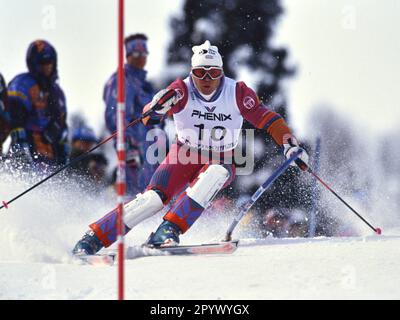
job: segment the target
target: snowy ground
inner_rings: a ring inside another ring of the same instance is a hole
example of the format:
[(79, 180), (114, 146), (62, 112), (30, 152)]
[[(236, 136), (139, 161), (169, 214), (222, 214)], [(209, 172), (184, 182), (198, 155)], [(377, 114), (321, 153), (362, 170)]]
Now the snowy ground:
[[(232, 255), (202, 256), (149, 256), (126, 261), (126, 299), (321, 299), (400, 299), (400, 236), (372, 236), (367, 238), (325, 239), (304, 240), (299, 239), (267, 240), (260, 241), (242, 240), (242, 246)], [(15, 261), (1, 261), (0, 266), (0, 299), (116, 299), (116, 266), (106, 267), (83, 266), (70, 263), (39, 263)]]
[[(367, 229), (364, 237), (344, 238), (291, 239), (267, 239), (261, 240), (243, 239), (239, 229), (236, 234), (242, 238), (238, 251), (231, 255), (195, 256), (157, 256), (137, 257), (126, 262), (126, 299), (331, 299), (400, 299), (400, 229), (382, 221), (378, 221), (383, 229), (383, 236), (372, 235)], [(63, 192), (59, 191), (60, 180), (42, 186), (9, 206), (9, 210), (0, 210), (0, 299), (116, 299), (117, 267), (98, 267), (81, 265), (71, 259), (69, 252), (86, 229), (88, 224), (108, 211), (113, 205), (106, 193), (92, 198), (73, 183), (63, 183)], [(182, 237), (183, 244), (204, 242), (222, 237), (230, 221), (229, 217), (221, 215), (217, 217), (201, 217), (189, 233)], [(130, 232), (126, 239), (127, 245), (137, 245), (142, 243), (161, 220), (161, 213)], [(3, 174), (0, 183), (0, 192), (2, 199), (9, 199), (32, 183), (21, 184)]]

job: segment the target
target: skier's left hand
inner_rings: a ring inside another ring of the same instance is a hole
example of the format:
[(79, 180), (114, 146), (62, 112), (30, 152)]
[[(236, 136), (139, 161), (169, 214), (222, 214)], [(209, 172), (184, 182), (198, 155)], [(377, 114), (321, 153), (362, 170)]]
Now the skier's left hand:
[(304, 148), (301, 148), (298, 143), (295, 137), (291, 136), (285, 141), (283, 145), (284, 149), (284, 154), (287, 159), (289, 159), (293, 153), (299, 151), (300, 149), (303, 151), (294, 162), (291, 163), (292, 167), (297, 165), (301, 170), (306, 171), (307, 171), (309, 164), (308, 165), (309, 160), (309, 156)]

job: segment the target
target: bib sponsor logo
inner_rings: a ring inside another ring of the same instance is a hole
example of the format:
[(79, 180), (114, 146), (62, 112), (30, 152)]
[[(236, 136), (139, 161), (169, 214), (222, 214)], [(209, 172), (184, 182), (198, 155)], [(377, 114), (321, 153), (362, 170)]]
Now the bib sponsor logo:
[(231, 115), (231, 114), (225, 115), (227, 114), (218, 113), (220, 114), (215, 114), (211, 112), (204, 112), (204, 113), (198, 110), (193, 110), (191, 117), (196, 117), (199, 119), (209, 120), (216, 121), (221, 121), (232, 120)]
[(211, 108), (206, 106), (205, 107), (207, 111), (212, 113), (212, 111), (213, 113), (216, 108), (216, 106), (211, 107)]

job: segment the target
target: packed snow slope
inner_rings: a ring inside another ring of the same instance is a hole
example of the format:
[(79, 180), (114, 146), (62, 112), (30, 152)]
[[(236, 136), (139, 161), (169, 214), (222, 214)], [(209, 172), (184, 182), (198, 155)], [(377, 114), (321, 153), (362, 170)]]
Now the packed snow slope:
[[(399, 269), (400, 253), (400, 237), (373, 237), (363, 238), (296, 240), (266, 240), (255, 242), (246, 239), (233, 255), (183, 256), (149, 256), (126, 261), (126, 299), (323, 299), (400, 299), (400, 274)], [(116, 299), (116, 290), (117, 268), (104, 266), (98, 267), (65, 263), (14, 261), (1, 261), (0, 266), (0, 299)]]
[[(393, 224), (380, 219), (379, 224), (383, 231), (381, 236), (373, 235), (367, 227), (361, 237), (301, 239), (254, 239), (246, 238), (239, 226), (234, 235), (242, 239), (237, 251), (230, 255), (180, 256), (147, 256), (131, 254), (126, 263), (126, 299), (345, 299), (400, 299), (400, 230)], [(85, 186), (70, 181), (64, 176), (43, 185), (11, 204), (9, 208), (0, 210), (0, 299), (117, 299), (117, 266), (85, 266), (71, 257), (70, 252), (75, 243), (87, 229), (87, 225), (104, 214), (114, 206), (113, 197), (107, 192), (97, 195), (90, 195)], [(188, 233), (182, 236), (182, 244), (207, 242), (222, 238), (231, 220), (229, 214), (203, 215)], [(161, 221), (162, 212), (130, 231), (125, 243), (130, 246), (140, 245)], [(31, 185), (33, 181), (23, 183), (2, 173), (0, 184), (1, 200), (8, 200)]]

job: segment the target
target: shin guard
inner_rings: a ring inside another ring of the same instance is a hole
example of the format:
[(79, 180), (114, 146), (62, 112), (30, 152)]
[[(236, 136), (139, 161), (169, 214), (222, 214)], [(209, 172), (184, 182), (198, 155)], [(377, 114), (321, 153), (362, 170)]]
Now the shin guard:
[[(153, 190), (148, 190), (143, 193), (137, 195), (136, 198), (124, 205), (124, 212), (125, 234), (131, 230), (135, 226), (142, 221), (152, 216), (163, 208), (163, 203), (159, 195)], [(102, 218), (89, 226), (95, 233), (106, 248), (116, 241), (117, 235), (117, 209), (114, 209)]]

